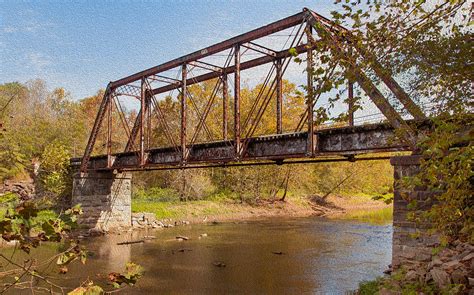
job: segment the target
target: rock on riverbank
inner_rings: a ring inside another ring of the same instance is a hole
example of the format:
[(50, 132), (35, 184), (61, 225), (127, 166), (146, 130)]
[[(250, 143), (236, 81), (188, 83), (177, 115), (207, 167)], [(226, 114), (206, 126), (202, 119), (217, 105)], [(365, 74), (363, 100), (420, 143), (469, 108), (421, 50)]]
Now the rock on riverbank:
[(448, 247), (441, 250), (429, 260), (410, 265), (403, 268), (406, 272), (402, 281), (397, 281), (392, 277), (388, 278), (390, 288), (384, 288), (380, 290), (380, 295), (385, 295), (400, 294), (403, 285), (411, 283), (419, 285), (424, 285), (433, 284), (440, 290), (446, 291), (450, 294), (474, 294), (474, 245), (468, 243), (464, 243), (460, 241), (455, 241)]
[(133, 228), (137, 228), (141, 229), (146, 228), (167, 228), (180, 225), (187, 225), (191, 222), (184, 220), (176, 221), (170, 220), (172, 219), (157, 220), (154, 213), (140, 212), (142, 213), (132, 213), (132, 217), (131, 224)]

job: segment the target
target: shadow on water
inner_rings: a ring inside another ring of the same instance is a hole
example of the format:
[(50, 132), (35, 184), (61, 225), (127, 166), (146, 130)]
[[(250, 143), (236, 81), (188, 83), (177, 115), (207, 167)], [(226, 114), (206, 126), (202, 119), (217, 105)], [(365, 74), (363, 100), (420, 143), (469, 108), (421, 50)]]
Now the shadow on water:
[[(92, 254), (86, 265), (71, 265), (69, 272), (61, 277), (60, 283), (72, 287), (89, 278), (95, 282), (103, 282), (105, 277), (109, 272), (122, 270), (126, 262), (131, 261), (142, 265), (146, 272), (135, 287), (126, 289), (125, 294), (190, 293), (298, 293), (339, 294), (349, 290), (356, 289), (360, 281), (373, 279), (381, 274), (391, 261), (391, 243), (392, 229), (391, 225), (376, 225), (346, 220), (332, 220), (320, 218), (276, 218), (257, 221), (208, 225), (194, 225), (158, 230), (129, 233), (118, 236), (109, 236), (92, 239), (86, 243)], [(157, 238), (141, 244), (123, 245), (115, 243), (139, 238), (151, 234)], [(47, 257), (59, 249), (43, 247), (33, 254), (38, 258)], [(189, 237), (188, 241), (176, 241), (177, 234)], [(207, 237), (199, 238), (205, 232)]]

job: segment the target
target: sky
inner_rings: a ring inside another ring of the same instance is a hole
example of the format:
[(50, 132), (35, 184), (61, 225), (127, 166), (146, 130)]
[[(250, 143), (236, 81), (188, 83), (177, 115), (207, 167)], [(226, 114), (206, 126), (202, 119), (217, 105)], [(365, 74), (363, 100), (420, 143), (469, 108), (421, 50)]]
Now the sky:
[(335, 8), (333, 1), (275, 0), (243, 0), (237, 1), (209, 0), (193, 1), (187, 0), (117, 1), (19, 1), (0, 0), (0, 83), (16, 81), (23, 82), (38, 78), (45, 80), (49, 88), (63, 87), (72, 94), (73, 99), (78, 99), (95, 94), (101, 88), (105, 88), (107, 83), (157, 65), (299, 12), (306, 7), (326, 16)]

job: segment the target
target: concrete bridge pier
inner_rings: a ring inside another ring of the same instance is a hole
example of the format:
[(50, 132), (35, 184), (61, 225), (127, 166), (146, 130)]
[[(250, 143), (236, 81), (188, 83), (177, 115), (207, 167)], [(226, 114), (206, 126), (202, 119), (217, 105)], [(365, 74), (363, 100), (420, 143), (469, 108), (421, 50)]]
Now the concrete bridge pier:
[(131, 226), (131, 186), (132, 174), (128, 172), (115, 173), (111, 171), (99, 172), (75, 173), (73, 177), (72, 205), (80, 204), (83, 212), (78, 221), (81, 228), (86, 229), (111, 230)]
[(419, 187), (409, 191), (403, 189), (396, 183), (402, 178), (416, 175), (419, 172), (421, 155), (411, 155), (409, 156), (400, 156), (391, 158), (390, 162), (394, 168), (394, 195), (393, 218), (392, 262), (392, 267), (394, 270), (398, 269), (402, 266), (407, 267), (415, 267), (421, 263), (431, 261), (433, 246), (439, 243), (438, 236), (428, 233), (429, 224), (421, 224), (413, 221), (407, 218), (407, 214), (413, 210), (409, 206), (410, 201), (416, 200), (417, 205), (415, 210), (428, 210), (433, 204), (434, 193), (426, 190), (426, 188)]

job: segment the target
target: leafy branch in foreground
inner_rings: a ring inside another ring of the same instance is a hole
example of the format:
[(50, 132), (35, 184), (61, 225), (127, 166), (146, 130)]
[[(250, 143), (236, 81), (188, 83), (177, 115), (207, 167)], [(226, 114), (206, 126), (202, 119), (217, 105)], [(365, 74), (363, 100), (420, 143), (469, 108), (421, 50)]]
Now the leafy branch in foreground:
[[(38, 291), (57, 292), (64, 294), (67, 288), (52, 280), (49, 273), (42, 274), (42, 270), (56, 261), (57, 271), (60, 275), (68, 272), (68, 265), (76, 261), (85, 264), (87, 259), (87, 251), (79, 242), (70, 237), (72, 229), (77, 226), (76, 222), (78, 217), (82, 212), (80, 206), (76, 206), (63, 212), (57, 217), (37, 221), (39, 210), (36, 203), (31, 201), (26, 201), (18, 204), (14, 209), (8, 209), (3, 219), (0, 223), (0, 232), (2, 239), (8, 242), (16, 242), (14, 252), (9, 256), (0, 253), (0, 257), (6, 264), (0, 264), (0, 279), (6, 280), (0, 293), (4, 293), (11, 288), (22, 289), (29, 289)], [(108, 275), (110, 283), (115, 289), (124, 286), (133, 286), (142, 274), (142, 269), (139, 265), (128, 263), (124, 274), (114, 272)], [(30, 257), (32, 248), (38, 248), (42, 242), (57, 243), (68, 246), (65, 250), (45, 260), (40, 262), (34, 257)], [(73, 290), (71, 294), (100, 294), (104, 292), (103, 288), (95, 285), (91, 282), (84, 282), (82, 286)], [(27, 258), (21, 260), (15, 257), (20, 254), (17, 249), (27, 254)], [(31, 284), (34, 281), (43, 283)]]
[[(408, 189), (413, 189), (417, 187), (424, 187), (428, 190), (436, 192), (435, 203), (429, 210), (423, 212), (413, 211), (410, 217), (416, 221), (429, 222), (433, 225), (433, 229), (442, 234), (445, 242), (449, 242), (456, 239), (461, 239), (474, 244), (474, 199), (472, 193), (474, 189), (474, 174), (473, 170), (474, 148), (471, 141), (474, 137), (472, 133), (472, 117), (466, 116), (462, 120), (448, 122), (442, 121), (436, 122), (436, 127), (433, 133), (424, 140), (420, 145), (424, 151), (419, 173), (413, 177), (402, 179), (401, 184)], [(417, 208), (416, 200), (411, 200), (411, 207)], [(463, 134), (466, 129), (471, 131)]]

